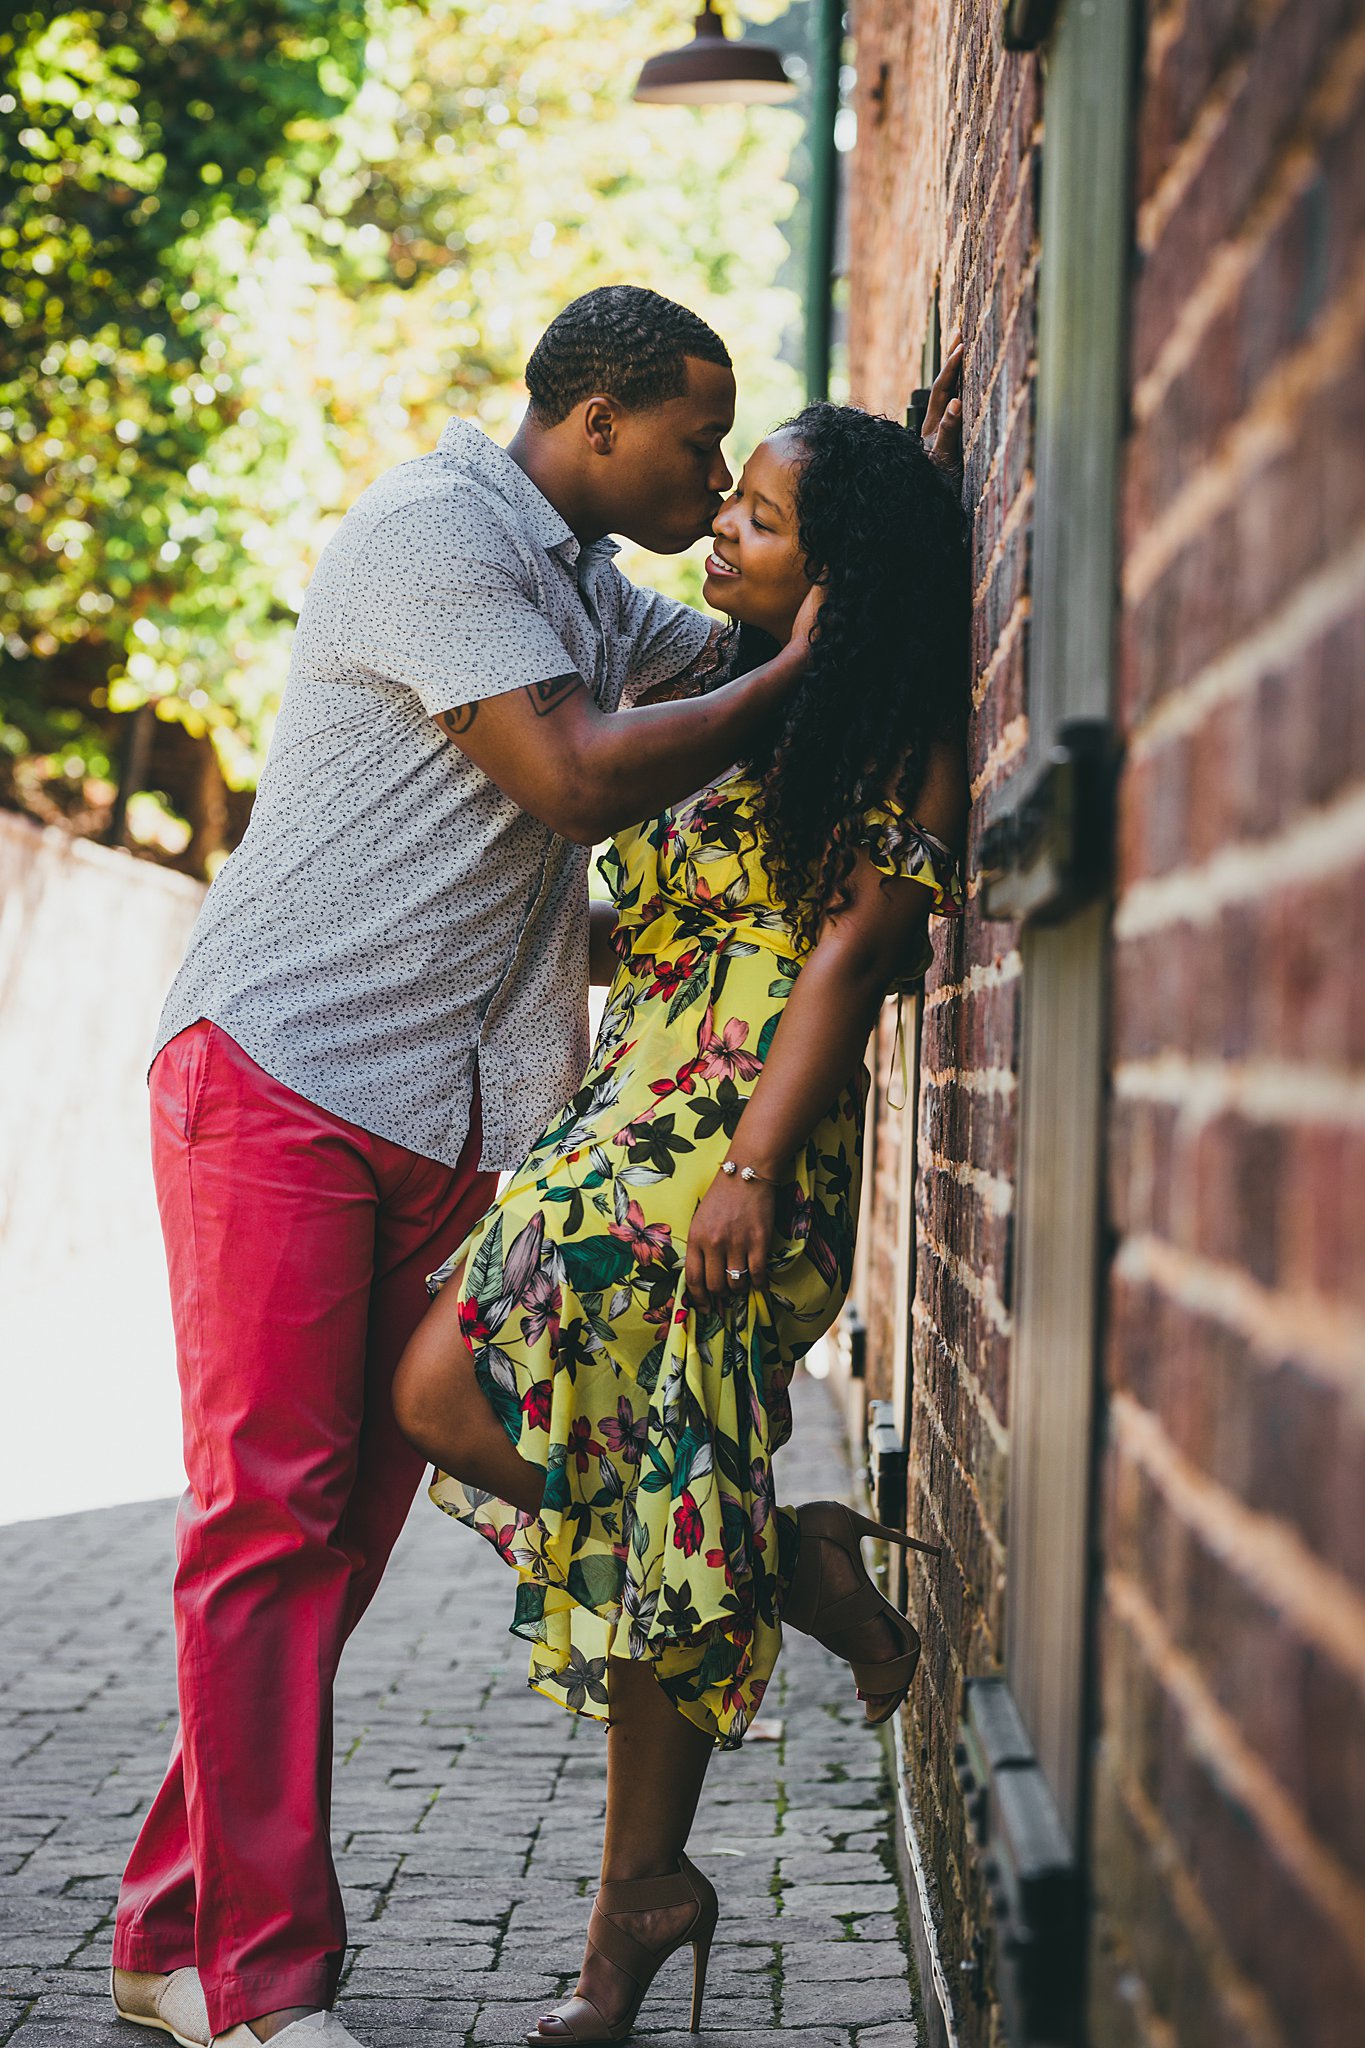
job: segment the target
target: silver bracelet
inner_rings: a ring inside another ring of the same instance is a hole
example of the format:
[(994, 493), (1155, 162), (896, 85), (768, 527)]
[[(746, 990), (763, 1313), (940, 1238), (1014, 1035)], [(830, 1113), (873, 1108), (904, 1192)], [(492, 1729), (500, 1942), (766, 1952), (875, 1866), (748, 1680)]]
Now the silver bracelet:
[(760, 1183), (775, 1186), (782, 1185), (779, 1181), (762, 1175), (751, 1165), (740, 1166), (733, 1160), (728, 1159), (722, 1162), (720, 1169), (721, 1173), (732, 1178), (737, 1174), (745, 1183)]

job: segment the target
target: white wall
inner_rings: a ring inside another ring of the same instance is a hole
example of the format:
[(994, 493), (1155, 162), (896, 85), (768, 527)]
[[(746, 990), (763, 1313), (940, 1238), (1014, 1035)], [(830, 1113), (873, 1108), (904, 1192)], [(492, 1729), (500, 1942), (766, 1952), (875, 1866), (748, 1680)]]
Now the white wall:
[(167, 1495), (183, 1487), (178, 1404), (164, 1267), (148, 1157), (145, 1069), (157, 1015), (202, 898), (202, 886), (150, 864), (0, 812), (0, 1523)]

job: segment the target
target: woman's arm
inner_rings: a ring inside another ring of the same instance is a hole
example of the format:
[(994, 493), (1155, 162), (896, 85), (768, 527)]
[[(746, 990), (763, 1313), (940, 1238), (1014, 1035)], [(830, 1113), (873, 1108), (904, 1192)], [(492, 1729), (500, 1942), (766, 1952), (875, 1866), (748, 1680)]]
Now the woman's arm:
[[(762, 1180), (717, 1176), (698, 1205), (689, 1234), (685, 1269), (689, 1298), (703, 1309), (744, 1285), (727, 1280), (727, 1269), (744, 1270), (753, 1286), (765, 1285), (778, 1185), (790, 1177), (794, 1157), (858, 1068), (887, 987), (918, 940), (934, 899), (925, 883), (887, 878), (861, 853), (849, 882), (851, 902), (838, 916), (828, 918), (787, 1002), (761, 1072), (727, 1154), (740, 1166), (753, 1166)], [(948, 749), (935, 764), (915, 812), (926, 828), (950, 845), (960, 843), (965, 806), (963, 778), (955, 756)]]
[(765, 1286), (778, 1185), (790, 1178), (793, 1157), (856, 1071), (888, 985), (928, 917), (933, 892), (923, 883), (886, 879), (861, 855), (851, 882), (853, 901), (840, 916), (827, 922), (786, 1003), (763, 1068), (731, 1142), (728, 1157), (763, 1176), (758, 1182), (718, 1175), (698, 1205), (688, 1236), (686, 1274), (689, 1299), (703, 1310), (744, 1286), (726, 1279), (730, 1268), (746, 1273), (748, 1285)]
[(612, 941), (617, 919), (614, 905), (608, 902), (592, 901), (590, 905), (589, 980), (592, 986), (610, 986), (620, 963), (612, 945)]

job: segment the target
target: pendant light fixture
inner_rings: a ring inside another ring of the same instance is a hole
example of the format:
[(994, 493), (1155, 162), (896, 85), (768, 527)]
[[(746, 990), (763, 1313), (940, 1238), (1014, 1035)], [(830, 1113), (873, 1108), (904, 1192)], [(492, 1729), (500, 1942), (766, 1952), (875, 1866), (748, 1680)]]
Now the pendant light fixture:
[(792, 99), (797, 88), (785, 71), (778, 50), (771, 45), (728, 39), (715, 0), (705, 0), (703, 11), (696, 17), (693, 40), (685, 46), (659, 54), (646, 61), (633, 95), (638, 102), (701, 105), (731, 102), (775, 103)]

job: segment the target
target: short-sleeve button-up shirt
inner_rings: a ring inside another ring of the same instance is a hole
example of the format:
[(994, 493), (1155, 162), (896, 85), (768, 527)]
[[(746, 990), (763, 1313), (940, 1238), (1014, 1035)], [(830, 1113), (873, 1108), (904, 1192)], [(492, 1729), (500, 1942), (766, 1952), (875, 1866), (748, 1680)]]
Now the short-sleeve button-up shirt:
[(484, 1167), (513, 1167), (580, 1080), (587, 1054), (587, 850), (563, 840), (506, 796), (432, 721), (435, 713), (576, 671), (608, 710), (711, 660), (718, 627), (690, 608), (631, 585), (616, 567), (611, 540), (584, 545), (510, 456), (471, 424), (451, 420), (434, 452), (394, 468), (361, 495), (323, 552), (300, 614), (286, 688), (247, 833), (212, 883), (160, 1021), (154, 1050), (201, 1017), (220, 1025), (267, 1073), (320, 1107), (423, 1155), (455, 1165), (467, 1134), (473, 1086), (480, 1085)]

